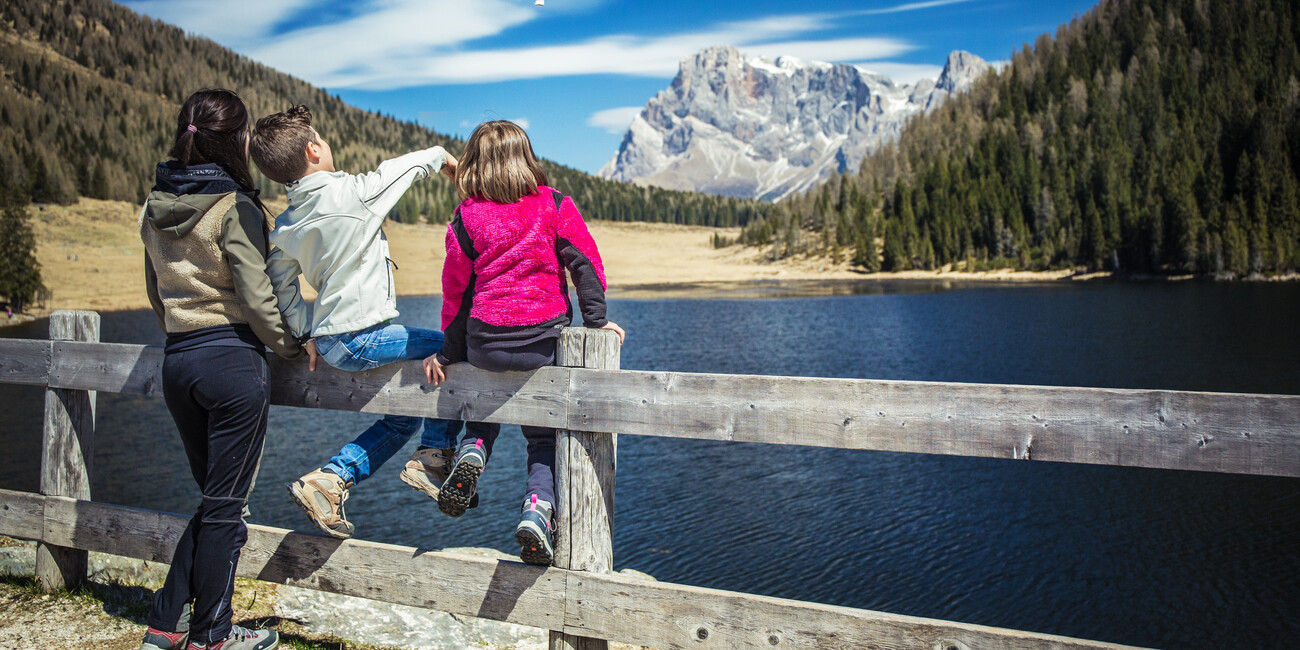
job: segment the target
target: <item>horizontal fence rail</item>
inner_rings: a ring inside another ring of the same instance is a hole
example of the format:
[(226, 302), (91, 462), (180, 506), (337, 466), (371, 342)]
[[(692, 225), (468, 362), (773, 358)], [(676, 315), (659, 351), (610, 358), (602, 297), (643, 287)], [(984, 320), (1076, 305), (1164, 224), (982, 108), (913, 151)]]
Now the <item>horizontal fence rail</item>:
[[(1300, 477), (1300, 396), (758, 376), (549, 367), (530, 372), (492, 373), (461, 364), (448, 368), (448, 381), (438, 388), (425, 384), (420, 362), (395, 364), (367, 372), (348, 373), (324, 365), (309, 373), (304, 362), (272, 361), (272, 403), (280, 405), (542, 426), (579, 431), (1045, 461)], [(4, 340), (0, 340), (0, 382), (139, 395), (160, 395), (160, 347), (68, 341)]]
[[(1113, 649), (1129, 647), (1099, 642), (636, 579), (623, 576), (533, 566), (359, 540), (340, 540), (252, 524), (237, 570), (241, 577), (553, 630), (583, 637), (605, 639), (659, 648), (740, 648), (744, 649), (815, 648), (874, 649), (920, 648), (943, 650)], [(0, 534), (71, 548), (167, 563), (189, 519), (183, 516), (68, 498), (0, 490)]]

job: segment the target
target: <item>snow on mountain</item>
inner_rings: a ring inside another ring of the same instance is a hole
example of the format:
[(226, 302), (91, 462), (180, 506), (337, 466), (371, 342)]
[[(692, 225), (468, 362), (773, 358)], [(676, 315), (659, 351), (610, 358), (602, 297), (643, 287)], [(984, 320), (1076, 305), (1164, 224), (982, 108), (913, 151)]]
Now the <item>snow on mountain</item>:
[(965, 90), (991, 67), (973, 53), (952, 52), (938, 80), (923, 80), (912, 85), (898, 85), (888, 78), (851, 65), (805, 62), (788, 56), (771, 60), (744, 55), (733, 47), (714, 47), (682, 60), (679, 72), (669, 88), (656, 94), (633, 121), (617, 152), (597, 174), (610, 179), (731, 196), (777, 200), (812, 187), (835, 171), (855, 171), (863, 157), (897, 136), (909, 116), (938, 107), (948, 95)]

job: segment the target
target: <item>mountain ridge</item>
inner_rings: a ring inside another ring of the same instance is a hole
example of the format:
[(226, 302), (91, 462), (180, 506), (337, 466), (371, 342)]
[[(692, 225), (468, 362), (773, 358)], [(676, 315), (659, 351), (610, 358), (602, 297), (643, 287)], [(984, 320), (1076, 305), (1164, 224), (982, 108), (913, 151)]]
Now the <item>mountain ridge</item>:
[(749, 55), (732, 46), (714, 46), (682, 59), (678, 72), (668, 89), (658, 92), (632, 121), (615, 155), (596, 173), (604, 178), (640, 184), (738, 197), (778, 200), (814, 187), (834, 173), (855, 171), (862, 158), (896, 137), (909, 117), (935, 108), (954, 92), (960, 92), (993, 67), (971, 53), (956, 51), (950, 55), (939, 79), (899, 85), (885, 76), (854, 65), (807, 61), (784, 55), (773, 59)]

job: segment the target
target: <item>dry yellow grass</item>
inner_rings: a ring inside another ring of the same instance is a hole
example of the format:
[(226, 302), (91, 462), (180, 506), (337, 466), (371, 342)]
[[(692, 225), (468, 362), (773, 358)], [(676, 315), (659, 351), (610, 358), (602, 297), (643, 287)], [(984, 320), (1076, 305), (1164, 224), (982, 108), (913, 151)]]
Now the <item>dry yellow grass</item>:
[[(1050, 280), (1068, 276), (1069, 272), (1032, 273), (1003, 271), (980, 273), (924, 271), (865, 275), (850, 270), (846, 262), (834, 266), (826, 258), (812, 257), (766, 262), (762, 250), (737, 246), (714, 250), (710, 243), (715, 232), (734, 239), (738, 230), (664, 224), (600, 222), (588, 224), (603, 256), (612, 295), (643, 297), (712, 294), (709, 285), (736, 287), (758, 280), (792, 281), (804, 284), (838, 280), (891, 279), (1006, 280), (1029, 281)], [(130, 203), (84, 199), (72, 206), (37, 206), (31, 210), (44, 282), (52, 292), (47, 309), (91, 309), (99, 311), (148, 308), (143, 279), (143, 250), (137, 227), (139, 207)], [(389, 223), (385, 227), (393, 257), (400, 269), (395, 273), (400, 295), (435, 295), (441, 292), (440, 279), (444, 253), (445, 226)]]

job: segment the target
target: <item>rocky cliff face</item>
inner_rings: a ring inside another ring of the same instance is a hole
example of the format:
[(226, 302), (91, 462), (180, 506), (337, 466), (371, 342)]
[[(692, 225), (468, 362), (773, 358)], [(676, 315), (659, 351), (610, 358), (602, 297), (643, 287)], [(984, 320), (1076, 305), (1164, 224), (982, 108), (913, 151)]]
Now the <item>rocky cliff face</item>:
[(683, 60), (671, 87), (657, 94), (633, 121), (616, 154), (597, 174), (610, 179), (738, 197), (776, 200), (811, 187), (834, 172), (855, 170), (863, 157), (896, 136), (909, 116), (936, 108), (950, 94), (964, 91), (990, 67), (980, 57), (964, 52), (952, 52), (938, 81), (924, 80), (913, 85), (899, 85), (885, 77), (851, 65), (808, 62), (781, 56), (774, 61), (745, 55), (732, 47), (713, 47)]

